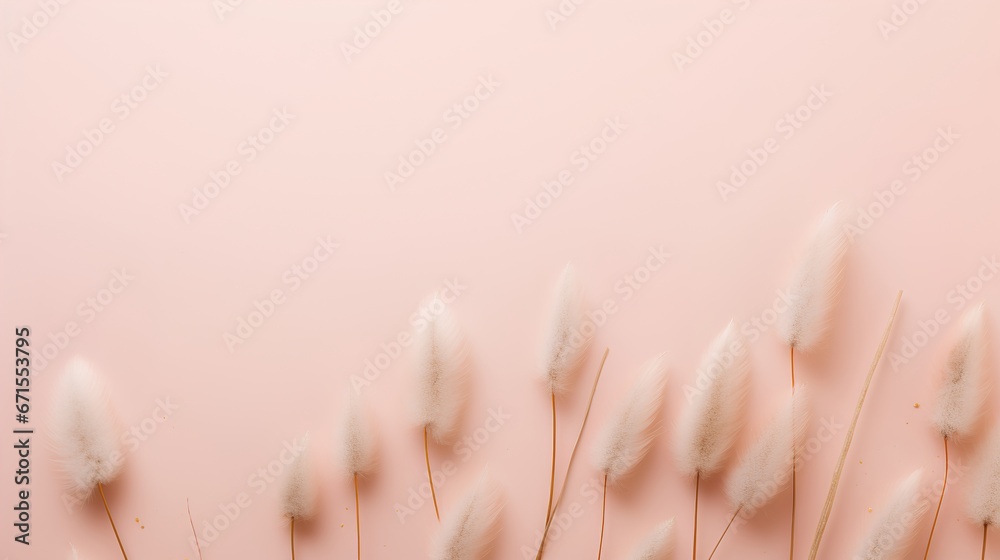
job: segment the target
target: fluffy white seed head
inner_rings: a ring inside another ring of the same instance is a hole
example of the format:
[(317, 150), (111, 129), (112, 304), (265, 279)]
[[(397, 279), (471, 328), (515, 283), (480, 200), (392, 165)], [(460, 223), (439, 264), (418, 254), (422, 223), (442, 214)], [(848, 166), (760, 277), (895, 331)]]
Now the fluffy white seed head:
[(491, 543), (499, 532), (500, 516), (503, 506), (503, 494), (499, 486), (488, 474), (484, 473), (471, 491), (444, 521), (441, 531), (436, 539), (431, 558), (435, 560), (478, 560), (486, 557)]
[(581, 333), (581, 326), (584, 320), (584, 311), (583, 294), (574, 268), (568, 264), (563, 271), (557, 285), (543, 356), (543, 366), (544, 380), (549, 391), (556, 394), (562, 394), (569, 390), (589, 344), (589, 338)]
[(313, 466), (311, 462), (310, 439), (308, 433), (297, 442), (298, 453), (287, 467), (283, 481), (281, 500), (282, 513), (285, 517), (298, 520), (310, 518), (315, 512), (318, 500), (318, 491)]
[(944, 370), (943, 381), (938, 396), (938, 405), (934, 419), (935, 425), (944, 437), (962, 437), (970, 434), (980, 416), (988, 387), (985, 371), (987, 338), (984, 306), (980, 304), (967, 312), (963, 318), (957, 338), (949, 353)]
[(928, 511), (929, 501), (921, 497), (922, 470), (917, 470), (907, 477), (898, 487), (879, 515), (855, 554), (854, 560), (899, 560), (903, 558), (925, 513)]
[(1000, 525), (1000, 431), (996, 432), (978, 459), (972, 473), (968, 499), (968, 512), (975, 523), (992, 527)]
[(826, 214), (814, 234), (794, 272), (788, 290), (791, 301), (787, 310), (779, 316), (777, 327), (780, 335), (786, 344), (798, 350), (807, 351), (819, 342), (827, 330), (830, 315), (838, 298), (843, 272), (844, 257), (848, 244), (844, 229), (845, 217), (839, 205), (834, 205)]
[(675, 546), (674, 531), (674, 519), (672, 518), (657, 525), (653, 530), (638, 546), (630, 557), (630, 560), (668, 560), (672, 557)]
[(438, 299), (430, 298), (424, 308), (437, 311), (428, 322), (427, 326), (417, 334), (415, 346), (417, 375), (416, 414), (417, 423), (428, 430), (429, 435), (440, 443), (449, 443), (457, 430), (466, 398), (468, 370), (466, 348), (459, 328), (446, 305)]
[(600, 438), (595, 455), (596, 465), (602, 474), (607, 475), (609, 483), (615, 483), (630, 472), (647, 454), (653, 442), (662, 407), (667, 377), (666, 355), (661, 354), (644, 365), (637, 381), (610, 420)]
[(342, 464), (347, 473), (351, 476), (366, 476), (372, 473), (376, 467), (377, 451), (377, 436), (370, 412), (362, 401), (362, 397), (351, 390), (347, 410), (342, 430), (339, 449)]
[(748, 516), (753, 514), (788, 486), (793, 468), (793, 449), (801, 448), (809, 415), (806, 406), (805, 386), (800, 384), (796, 388), (795, 393), (765, 428), (741, 459), (727, 482), (726, 490), (732, 508)]
[(685, 410), (677, 427), (674, 451), (679, 470), (686, 475), (707, 477), (718, 471), (727, 459), (741, 427), (744, 423), (745, 404), (749, 390), (750, 353), (734, 323), (730, 323), (712, 343), (699, 368), (689, 407)]
[(61, 458), (61, 462), (71, 488), (76, 496), (88, 497), (97, 485), (110, 483), (121, 471), (124, 455), (120, 440), (121, 433), (119, 421), (110, 406), (106, 389), (101, 379), (89, 364), (81, 358), (74, 358), (69, 362), (54, 395), (54, 415), (52, 421), (52, 440)]

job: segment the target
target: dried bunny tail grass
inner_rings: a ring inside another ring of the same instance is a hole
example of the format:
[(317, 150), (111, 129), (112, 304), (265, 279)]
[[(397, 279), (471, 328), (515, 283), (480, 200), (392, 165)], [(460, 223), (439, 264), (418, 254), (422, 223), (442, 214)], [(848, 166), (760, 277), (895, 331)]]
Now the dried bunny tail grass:
[(550, 392), (559, 395), (569, 390), (589, 343), (589, 338), (581, 334), (580, 328), (584, 319), (583, 292), (578, 280), (575, 270), (571, 264), (567, 264), (558, 281), (545, 345), (543, 351), (543, 372), (546, 385)]
[(756, 441), (744, 455), (728, 481), (726, 491), (732, 508), (749, 516), (763, 506), (789, 485), (794, 465), (793, 450), (801, 448), (808, 419), (805, 386), (800, 385), (790, 399), (762, 432)]
[(968, 499), (968, 513), (977, 524), (992, 527), (1000, 524), (1000, 429), (993, 435), (989, 444), (979, 457), (972, 471), (972, 477)]
[(678, 425), (674, 449), (676, 461), (681, 472), (688, 476), (709, 476), (722, 467), (730, 452), (744, 420), (743, 415), (749, 389), (750, 355), (735, 324), (731, 322), (712, 343), (698, 371), (697, 387), (691, 403), (684, 412)]
[(489, 547), (499, 530), (501, 511), (503, 507), (503, 494), (499, 485), (485, 472), (472, 490), (454, 510), (452, 514), (447, 518), (435, 544), (432, 555), (432, 560), (476, 560), (484, 557)]
[(75, 358), (70, 361), (56, 390), (51, 435), (70, 485), (75, 495), (84, 499), (100, 484), (109, 484), (120, 473), (124, 455), (120, 440), (119, 422), (110, 405), (107, 391), (104, 384), (89, 364), (81, 358)]
[(980, 416), (987, 391), (985, 368), (987, 340), (985, 310), (983, 305), (979, 304), (967, 312), (963, 318), (958, 337), (949, 353), (944, 372), (944, 379), (938, 397), (938, 407), (933, 421), (943, 437), (949, 438), (966, 436), (971, 432)]
[[(416, 415), (418, 424), (425, 428), (434, 440), (440, 443), (448, 443), (456, 432), (466, 397), (468, 371), (466, 348), (460, 329), (446, 306), (442, 303), (440, 313), (430, 319), (426, 327), (416, 335), (417, 376)], [(435, 301), (432, 297), (426, 305), (429, 309)]]
[(651, 533), (642, 541), (629, 558), (632, 560), (668, 560), (673, 554), (675, 546), (674, 537), (674, 519), (672, 518), (657, 525)]
[(370, 412), (363, 402), (361, 396), (352, 391), (350, 395), (340, 441), (340, 458), (346, 473), (352, 476), (367, 476), (374, 471), (377, 461), (377, 436)]
[(778, 332), (788, 346), (804, 351), (813, 347), (821, 340), (827, 329), (829, 317), (838, 297), (843, 273), (843, 263), (848, 244), (844, 229), (845, 219), (843, 211), (838, 204), (829, 209), (813, 235), (794, 273), (788, 290), (791, 300), (788, 310), (779, 316)]
[(897, 488), (884, 510), (878, 517), (854, 556), (854, 560), (900, 560), (911, 543), (922, 518), (928, 510), (929, 503), (921, 498), (922, 470), (917, 470), (907, 477)]
[(595, 458), (597, 468), (605, 475), (611, 483), (615, 483), (632, 470), (647, 454), (654, 439), (656, 423), (661, 411), (666, 383), (667, 371), (665, 355), (661, 354), (644, 365), (639, 378), (606, 427), (599, 441)]
[(311, 461), (310, 438), (307, 433), (298, 443), (299, 453), (288, 466), (283, 482), (281, 497), (281, 509), (284, 516), (292, 520), (308, 519), (315, 513), (318, 496), (318, 491)]

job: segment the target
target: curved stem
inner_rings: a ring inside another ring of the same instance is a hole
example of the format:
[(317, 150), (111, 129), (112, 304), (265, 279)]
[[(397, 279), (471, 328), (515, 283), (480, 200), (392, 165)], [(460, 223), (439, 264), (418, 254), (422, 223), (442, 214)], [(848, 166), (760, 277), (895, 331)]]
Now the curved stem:
[(358, 560), (361, 560), (361, 542), (360, 519), (360, 510), (359, 506), (360, 502), (359, 495), (358, 473), (354, 473), (354, 484), (356, 503), (356, 520), (357, 542), (357, 550)]
[(198, 536), (193, 520), (190, 507), (190, 502), (187, 498), (187, 511), (189, 518), (190, 525), (194, 536), (194, 541), (196, 545), (199, 560), (203, 560), (202, 553)]
[(606, 347), (593, 384), (588, 403), (577, 439), (570, 457), (567, 469), (567, 473), (560, 487), (560, 491), (546, 523), (535, 559), (536, 560), (541, 560), (549, 530), (556, 511), (558, 510), (565, 493), (566, 485), (569, 479), (580, 442), (585, 429), (601, 375), (609, 352)]
[(843, 444), (840, 456), (831, 481), (826, 500), (824, 504), (809, 553), (808, 560), (816, 560), (821, 545), (822, 539), (830, 517), (839, 486), (840, 480), (846, 460), (866, 397), (876, 370), (885, 349), (899, 306), (903, 292), (899, 291), (894, 302), (889, 319), (884, 329), (882, 337), (871, 364), (864, 384), (859, 395), (853, 417)]
[(424, 440), (425, 456), (428, 478), (437, 520), (440, 522), (440, 516), (433, 479), (430, 462), (429, 453), (428, 430), (427, 426), (424, 426)]
[(555, 475), (556, 463), (557, 429), (556, 414), (556, 397), (554, 392), (551, 392), (552, 429), (551, 460), (550, 486), (546, 511), (546, 523), (547, 525), (552, 514), (552, 509), (554, 494)]
[(295, 529), (294, 531), (295, 523), (295, 518), (291, 516), (290, 521), (290, 536), (291, 552), (291, 556), (292, 560), (295, 560)]
[[(791, 516), (790, 533), (789, 560), (793, 560), (794, 556), (795, 528), (796, 514), (797, 490), (796, 473), (798, 464), (797, 449), (793, 439), (792, 448), (791, 496)], [(795, 391), (795, 375), (794, 346), (790, 346), (791, 391), (794, 397)], [(793, 409), (792, 420), (792, 428), (794, 433), (795, 414)]]
[(731, 519), (727, 525), (723, 533), (720, 537), (707, 560), (711, 560), (736, 518), (742, 510), (742, 507), (736, 510), (733, 515)]
[(924, 556), (924, 560), (928, 559), (934, 533), (939, 516), (946, 490), (948, 480), (949, 468), (949, 461), (948, 440), (946, 435), (943, 439), (944, 441), (945, 467), (942, 490), (933, 520)]
[(606, 511), (607, 489), (607, 478), (609, 477), (605, 473), (604, 480), (603, 498), (602, 507), (601, 530), (600, 537), (598, 555), (598, 560), (600, 560), (602, 552), (605, 526)]
[(698, 517), (699, 496), (700, 484), (700, 472), (696, 472), (696, 489), (695, 496), (694, 519), (692, 554), (692, 560), (697, 560), (697, 539)]
[(104, 491), (103, 484), (99, 482), (97, 485), (105, 509), (110, 523), (124, 559), (127, 560), (127, 556), (112, 516)]
[(988, 525), (984, 524), (983, 534), (982, 557), (981, 555), (982, 560), (985, 560), (986, 556), (986, 549), (987, 539)]

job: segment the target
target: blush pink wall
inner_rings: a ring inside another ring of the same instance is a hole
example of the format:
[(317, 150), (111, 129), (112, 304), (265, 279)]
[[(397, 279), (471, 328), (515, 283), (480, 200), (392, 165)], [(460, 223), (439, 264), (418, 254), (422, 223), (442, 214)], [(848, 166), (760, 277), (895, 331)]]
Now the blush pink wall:
[[(998, 250), (996, 148), (1000, 139), (1000, 4), (984, 0), (924, 3), (893, 1), (537, 2), (313, 2), (227, 1), (67, 2), (21, 0), (0, 5), (0, 189), (0, 290), (5, 328), (29, 324), (36, 352), (73, 322), (79, 329), (34, 377), (32, 547), (13, 545), (10, 441), (3, 442), (1, 558), (62, 559), (72, 542), (84, 558), (113, 558), (117, 553), (98, 502), (65, 509), (55, 455), (43, 438), (54, 382), (70, 356), (84, 355), (106, 373), (124, 424), (148, 428), (108, 493), (133, 558), (191, 558), (185, 497), (200, 529), (245, 492), (250, 502), (205, 551), (205, 558), (280, 558), (288, 554), (277, 486), (250, 477), (279, 457), (283, 443), (309, 430), (323, 464), (322, 513), (299, 533), (298, 558), (349, 558), (354, 551), (352, 486), (332, 466), (332, 441), (351, 378), (410, 326), (410, 316), (426, 295), (457, 281), (462, 287), (452, 308), (469, 333), (476, 374), (462, 433), (475, 434), (494, 410), (510, 417), (477, 448), (434, 448), (435, 461), (458, 465), (439, 490), (445, 514), (487, 465), (509, 496), (494, 558), (519, 558), (543, 520), (548, 468), (548, 400), (536, 378), (542, 321), (552, 283), (567, 260), (576, 263), (593, 307), (610, 298), (617, 309), (599, 331), (583, 374), (589, 378), (604, 345), (612, 349), (567, 501), (581, 513), (549, 548), (551, 559), (594, 557), (600, 513), (589, 458), (596, 431), (647, 357), (668, 350), (672, 366), (663, 433), (643, 467), (608, 499), (606, 558), (620, 558), (658, 521), (676, 515), (681, 553), (689, 548), (693, 485), (675, 472), (667, 438), (705, 345), (729, 320), (750, 321), (770, 308), (813, 221), (837, 200), (853, 215), (870, 208), (850, 251), (843, 294), (826, 347), (798, 360), (799, 378), (815, 390), (813, 434), (822, 420), (846, 424), (896, 290), (905, 290), (901, 312), (852, 449), (821, 558), (847, 557), (896, 481), (919, 466), (935, 479), (942, 474), (940, 443), (930, 425), (935, 377), (949, 336), (932, 335), (906, 363), (889, 361), (937, 313), (952, 328), (961, 301), (955, 286), (970, 283), (994, 315), (1000, 306), (1000, 279), (972, 280)], [(378, 415), (384, 452), (381, 471), (362, 486), (363, 534), (368, 559), (422, 558), (437, 527), (430, 504), (400, 522), (395, 506), (424, 481), (420, 435), (406, 415), (410, 352), (405, 348), (365, 390)], [(725, 542), (718, 558), (782, 558), (787, 551), (788, 493)], [(786, 390), (786, 353), (771, 328), (752, 344), (755, 381), (748, 425), (757, 427)], [(806, 555), (844, 431), (820, 447), (800, 476), (798, 558)], [(978, 555), (978, 531), (963, 515), (963, 480), (954, 482), (936, 537), (939, 558)], [(728, 514), (719, 479), (703, 486), (702, 551), (720, 534)], [(283, 291), (275, 312), (232, 352), (223, 337), (275, 290)], [(562, 465), (585, 406), (585, 382), (560, 404)], [(314, 252), (319, 238), (340, 246), (298, 284), (283, 275)], [(419, 145), (435, 148), (402, 184), (390, 188), (385, 175)], [(561, 193), (519, 230), (514, 219), (555, 180)], [(671, 255), (637, 290), (624, 283), (661, 247)], [(717, 184), (764, 153), (743, 185), (723, 196)], [(52, 169), (82, 142), (86, 156), (69, 171)], [(230, 175), (225, 189), (197, 201), (212, 176)], [(345, 48), (366, 25), (378, 34), (354, 53)], [(132, 279), (116, 294), (103, 291), (122, 268)], [(966, 463), (976, 442), (963, 442), (954, 455)], [(391, 7), (396, 12), (385, 25), (369, 22)], [(604, 152), (589, 159), (579, 149), (591, 143)], [(156, 411), (157, 398), (177, 405), (173, 412)]]

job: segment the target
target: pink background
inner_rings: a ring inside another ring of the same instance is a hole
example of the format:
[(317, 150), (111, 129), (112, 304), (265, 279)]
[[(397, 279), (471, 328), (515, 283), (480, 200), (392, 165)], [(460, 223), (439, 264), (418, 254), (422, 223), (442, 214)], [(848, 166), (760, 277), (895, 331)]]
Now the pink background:
[[(284, 442), (311, 431), (322, 467), (322, 511), (298, 533), (298, 558), (350, 558), (354, 549), (352, 489), (331, 458), (348, 385), (409, 323), (421, 299), (456, 278), (465, 287), (451, 308), (467, 329), (476, 368), (463, 434), (473, 434), (497, 408), (510, 417), (476, 452), (434, 447), (435, 465), (451, 459), (459, 471), (438, 488), (445, 514), (487, 465), (509, 496), (494, 558), (519, 558), (543, 522), (549, 451), (547, 397), (537, 379), (542, 324), (553, 283), (565, 261), (576, 263), (593, 308), (612, 298), (619, 309), (598, 332), (579, 387), (561, 403), (560, 473), (568, 456), (600, 349), (612, 348), (566, 503), (579, 502), (582, 514), (549, 546), (550, 558), (594, 557), (601, 506), (589, 489), (593, 437), (645, 359), (666, 349), (673, 365), (663, 422), (668, 436), (705, 346), (730, 318), (747, 322), (770, 307), (813, 223), (836, 200), (853, 215), (874, 204), (876, 215), (850, 249), (842, 301), (825, 348), (798, 360), (798, 377), (815, 390), (814, 417), (846, 425), (896, 290), (906, 291), (888, 352), (898, 352), (939, 309), (955, 324), (955, 286), (969, 282), (994, 315), (1000, 302), (1000, 280), (974, 282), (981, 260), (997, 253), (996, 147), (1000, 138), (1000, 4), (991, 1), (927, 2), (885, 38), (878, 23), (893, 16), (893, 2), (586, 2), (553, 29), (545, 17), (559, 2), (403, 2), (387, 26), (348, 62), (342, 49), (386, 2), (244, 2), (222, 16), (204, 2), (71, 2), (49, 19), (35, 1), (4, 2), (0, 11), (5, 44), (0, 50), (1, 295), (6, 328), (28, 324), (36, 353), (72, 320), (80, 329), (34, 378), (32, 426), (43, 433), (54, 382), (70, 356), (83, 355), (106, 373), (125, 427), (162, 420), (128, 458), (123, 477), (108, 489), (127, 549), (134, 558), (193, 558), (184, 499), (189, 497), (199, 531), (244, 491), (252, 502), (205, 550), (205, 558), (282, 558), (288, 554), (277, 483), (258, 493), (247, 478), (279, 457)], [(939, 332), (905, 364), (882, 362), (855, 440), (821, 558), (849, 555), (895, 481), (921, 466), (936, 480), (942, 473), (940, 442), (930, 424), (936, 374), (949, 341)], [(380, 472), (362, 485), (363, 537), (368, 558), (423, 558), (437, 526), (429, 503), (401, 524), (394, 508), (425, 480), (420, 434), (406, 415), (411, 352), (405, 349), (365, 391), (377, 413), (384, 453)], [(32, 547), (12, 544), (12, 442), (3, 442), (1, 555), (19, 559), (62, 558), (72, 542), (84, 558), (113, 558), (118, 553), (98, 501), (68, 512), (53, 452), (40, 433), (33, 444)], [(678, 476), (664, 436), (637, 474), (609, 496), (605, 557), (620, 558), (660, 520), (676, 515), (681, 557), (689, 552), (693, 483)], [(787, 553), (788, 493), (726, 541), (717, 558), (781, 558)], [(754, 386), (749, 425), (757, 427), (787, 390), (787, 353), (771, 327), (753, 344)], [(797, 558), (806, 556), (844, 429), (801, 472)], [(943, 510), (935, 547), (939, 557), (972, 557), (979, 551), (979, 530), (965, 519), (962, 481), (957, 479)], [(704, 558), (728, 518), (719, 478), (703, 486), (700, 557)], [(286, 296), (273, 315), (231, 353), (222, 336), (275, 288)], [(406, 182), (390, 190), (383, 175), (439, 127), (446, 138)], [(574, 180), (531, 225), (517, 232), (511, 218), (566, 168)], [(189, 223), (178, 209), (234, 158), (242, 172)], [(58, 178), (51, 165), (107, 117), (114, 128), (76, 169)], [(738, 191), (723, 199), (716, 186), (769, 138), (778, 148)], [(328, 235), (341, 246), (293, 292), (281, 277)], [(250, 162), (238, 147), (283, 107), (295, 118)], [(584, 172), (571, 157), (617, 117), (627, 127)], [(660, 245), (672, 255), (629, 299), (617, 287)], [(490, 76), (499, 84), (457, 128), (446, 112)], [(127, 113), (112, 104), (158, 65), (168, 75)], [(732, 21), (683, 69), (674, 62), (711, 19)], [(789, 138), (786, 116), (808, 101), (813, 86), (833, 93)], [(913, 162), (948, 126), (959, 137), (917, 178)], [(122, 267), (135, 278), (98, 313), (84, 309)], [(25, 43), (9, 44), (25, 17), (48, 21)], [(898, 193), (886, 209), (875, 195), (896, 182)], [(178, 406), (170, 415), (153, 414), (159, 398)], [(954, 455), (966, 462), (975, 442), (963, 442)], [(13, 411), (4, 407), (4, 431), (14, 427)]]

